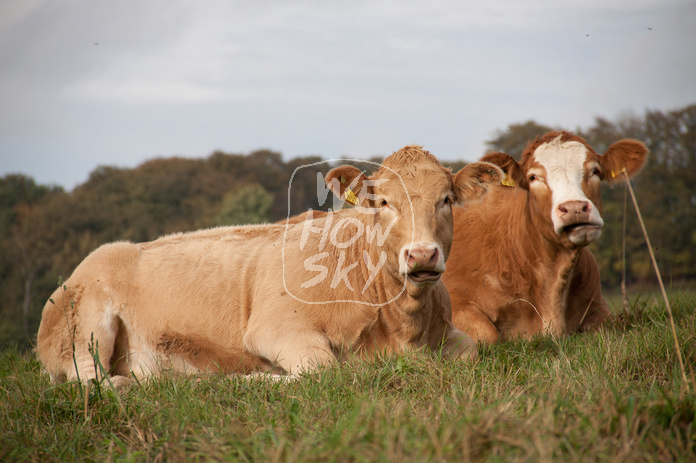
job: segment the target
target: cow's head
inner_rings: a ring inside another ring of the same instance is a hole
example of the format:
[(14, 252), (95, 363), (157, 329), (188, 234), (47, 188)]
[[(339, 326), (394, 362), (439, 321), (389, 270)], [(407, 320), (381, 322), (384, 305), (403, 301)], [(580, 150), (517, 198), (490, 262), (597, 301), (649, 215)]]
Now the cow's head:
[(405, 278), (416, 287), (430, 286), (438, 281), (445, 268), (445, 263), (451, 248), (453, 231), (452, 204), (481, 199), (490, 183), (501, 183), (504, 174), (498, 167), (489, 163), (479, 162), (468, 165), (455, 174), (443, 167), (433, 155), (418, 146), (408, 146), (390, 155), (370, 178), (354, 166), (341, 166), (329, 172), (325, 180), (336, 195), (356, 204), (357, 208), (370, 215), (369, 219), (374, 227), (379, 227), (386, 238), (381, 247), (387, 254), (386, 268), (396, 278)]
[(644, 144), (636, 140), (625, 139), (612, 144), (604, 155), (599, 155), (580, 137), (567, 132), (550, 132), (530, 143), (523, 153), (521, 163), (516, 162), (512, 157), (504, 153), (490, 153), (481, 159), (501, 166), (515, 185), (529, 191), (530, 205), (533, 215), (550, 226), (540, 228), (552, 238), (556, 237), (567, 247), (585, 246), (599, 238), (603, 224), (600, 185), (602, 180), (613, 182), (621, 179), (624, 171), (629, 177), (635, 175), (643, 166), (647, 158), (648, 151)]

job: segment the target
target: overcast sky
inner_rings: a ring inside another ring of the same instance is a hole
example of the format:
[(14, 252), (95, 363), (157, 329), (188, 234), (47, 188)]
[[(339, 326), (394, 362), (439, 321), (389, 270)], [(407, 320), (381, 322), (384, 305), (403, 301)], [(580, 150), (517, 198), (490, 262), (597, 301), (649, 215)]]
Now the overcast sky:
[(31, 176), (39, 183), (59, 184), (69, 189), (84, 181), (97, 165), (135, 166), (152, 157), (169, 156), (206, 157), (215, 150), (240, 153), (266, 148), (281, 152), (286, 159), (303, 155), (364, 157), (386, 155), (407, 144), (419, 143), (443, 160), (475, 160), (484, 153), (484, 141), (510, 124), (528, 120), (569, 129), (590, 126), (597, 115), (611, 119), (632, 111), (641, 116), (646, 109), (674, 110), (696, 102), (696, 0), (423, 0), (364, 0), (338, 1), (316, 0), (119, 0), (0, 0), (0, 176), (20, 172)]

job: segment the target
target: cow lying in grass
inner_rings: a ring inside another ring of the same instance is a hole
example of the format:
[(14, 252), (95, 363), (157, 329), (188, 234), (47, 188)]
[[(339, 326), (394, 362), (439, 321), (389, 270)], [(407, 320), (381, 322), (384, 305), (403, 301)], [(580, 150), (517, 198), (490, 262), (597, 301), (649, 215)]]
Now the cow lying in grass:
[(482, 202), (454, 209), (454, 239), (450, 260), (443, 280), (452, 298), (454, 326), (480, 341), (493, 342), (501, 338), (529, 337), (541, 333), (560, 335), (596, 328), (611, 313), (602, 297), (598, 267), (587, 245), (599, 238), (603, 224), (600, 181), (614, 182), (620, 179), (619, 174), (635, 175), (647, 160), (648, 150), (640, 141), (622, 140), (612, 145), (603, 156), (598, 155), (581, 137), (565, 132), (551, 132), (528, 145), (519, 163), (505, 153), (491, 153), (481, 159), (502, 167), (515, 187), (493, 186)]
[(101, 364), (117, 385), (128, 384), (132, 375), (141, 378), (169, 369), (187, 373), (210, 371), (245, 373), (261, 371), (294, 374), (324, 365), (351, 353), (397, 352), (424, 347), (441, 350), (447, 355), (475, 357), (475, 342), (452, 326), (450, 299), (440, 279), (452, 242), (452, 204), (480, 199), (490, 183), (500, 183), (504, 173), (496, 166), (486, 163), (470, 164), (455, 175), (443, 168), (434, 156), (418, 147), (408, 146), (389, 156), (370, 179), (355, 167), (345, 166), (331, 170), (326, 179), (336, 195), (358, 201), (363, 207), (296, 224), (225, 227), (168, 236), (146, 243), (118, 242), (102, 246), (87, 257), (45, 305), (37, 341), (38, 357), (54, 381), (100, 379), (103, 373), (95, 365)]

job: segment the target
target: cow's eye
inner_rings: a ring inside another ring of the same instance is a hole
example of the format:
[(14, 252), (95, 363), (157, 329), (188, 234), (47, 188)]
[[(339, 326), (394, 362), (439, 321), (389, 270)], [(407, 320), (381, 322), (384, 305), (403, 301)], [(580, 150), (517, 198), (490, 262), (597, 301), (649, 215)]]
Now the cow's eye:
[(592, 175), (601, 176), (601, 172), (599, 168), (598, 167), (594, 167), (592, 171)]
[(528, 180), (529, 180), (530, 183), (535, 181), (539, 179), (538, 178), (536, 175), (532, 174), (533, 175), (530, 175)]
[(388, 202), (384, 199), (380, 199), (379, 202), (379, 206), (382, 207), (389, 207)]
[(447, 205), (451, 204), (452, 201), (450, 197), (446, 196), (448, 197), (445, 197), (443, 201), (443, 205)]

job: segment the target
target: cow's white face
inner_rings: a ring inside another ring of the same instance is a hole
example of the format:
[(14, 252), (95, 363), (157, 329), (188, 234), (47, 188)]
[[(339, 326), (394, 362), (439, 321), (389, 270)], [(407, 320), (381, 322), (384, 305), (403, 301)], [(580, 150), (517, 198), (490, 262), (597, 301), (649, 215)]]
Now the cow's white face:
[(589, 244), (599, 238), (603, 224), (600, 195), (601, 171), (597, 156), (589, 152), (585, 145), (577, 141), (561, 142), (560, 136), (552, 141), (541, 145), (534, 151), (533, 160), (527, 172), (527, 178), (530, 192), (535, 196), (542, 198), (550, 194), (550, 208), (547, 212), (553, 225), (554, 231), (558, 236), (569, 240), (572, 244), (581, 246)]
[(620, 179), (619, 174), (633, 175), (641, 169), (647, 159), (648, 151), (644, 144), (635, 140), (622, 140), (611, 145), (605, 154), (599, 155), (579, 136), (566, 132), (550, 132), (529, 144), (524, 152), (520, 164), (506, 153), (490, 153), (481, 159), (499, 165), (517, 186), (529, 191), (529, 211), (535, 227), (542, 235), (567, 247), (585, 246), (599, 238), (603, 225), (600, 187), (602, 180), (611, 182)]

